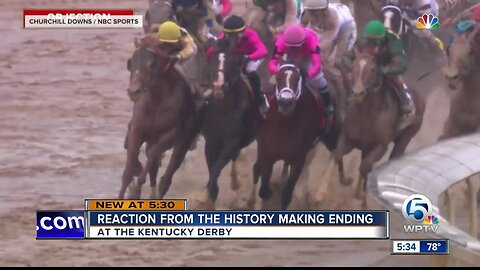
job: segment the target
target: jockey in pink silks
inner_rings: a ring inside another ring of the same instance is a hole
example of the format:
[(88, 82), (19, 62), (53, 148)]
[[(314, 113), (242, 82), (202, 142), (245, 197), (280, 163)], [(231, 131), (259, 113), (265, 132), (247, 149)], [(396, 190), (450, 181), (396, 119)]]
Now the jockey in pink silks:
[[(243, 55), (244, 68), (243, 71), (249, 80), (256, 99), (260, 106), (260, 109), (263, 114), (266, 110), (266, 97), (261, 94), (261, 81), (257, 71), (259, 67), (268, 53), (267, 49), (260, 37), (254, 29), (246, 26), (245, 22), (241, 16), (232, 15), (225, 20), (224, 25), (224, 32), (220, 33), (217, 39), (217, 43), (219, 43), (223, 40), (227, 40), (235, 43), (233, 54)], [(207, 51), (207, 57), (210, 58), (216, 52), (216, 47), (214, 46)]]
[(286, 59), (287, 63), (294, 63), (300, 60), (304, 64), (303, 69), (307, 71), (307, 84), (319, 92), (319, 94), (322, 99), (324, 107), (327, 126), (326, 127), (328, 130), (333, 124), (333, 114), (334, 108), (332, 103), (332, 99), (328, 90), (328, 84), (323, 74), (322, 69), (319, 41), (317, 34), (313, 31), (300, 25), (292, 25), (284, 29), (286, 30), (277, 37), (273, 54), (268, 66), (271, 73), (276, 74), (279, 70), (279, 60), (286, 55)]

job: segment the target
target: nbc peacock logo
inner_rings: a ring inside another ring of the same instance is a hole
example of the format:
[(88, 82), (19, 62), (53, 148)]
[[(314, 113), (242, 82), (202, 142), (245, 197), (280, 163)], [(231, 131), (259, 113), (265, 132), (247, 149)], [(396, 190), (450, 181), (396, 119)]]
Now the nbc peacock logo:
[(428, 225), (435, 225), (439, 224), (439, 222), (437, 218), (438, 217), (436, 217), (432, 215), (433, 216), (428, 216), (423, 222), (423, 224)]
[(425, 29), (429, 30), (438, 29), (440, 26), (439, 20), (435, 15), (431, 14), (423, 14), (423, 15), (417, 18), (417, 22), (416, 27), (418, 29)]

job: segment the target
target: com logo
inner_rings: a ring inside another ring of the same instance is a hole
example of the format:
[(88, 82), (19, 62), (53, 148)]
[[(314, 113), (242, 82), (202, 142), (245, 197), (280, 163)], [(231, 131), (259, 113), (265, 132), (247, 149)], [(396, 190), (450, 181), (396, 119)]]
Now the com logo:
[(402, 209), (402, 213), (405, 219), (411, 223), (421, 224), (426, 218), (432, 214), (433, 209), (431, 201), (427, 197), (419, 194), (415, 194), (408, 197), (403, 203)]

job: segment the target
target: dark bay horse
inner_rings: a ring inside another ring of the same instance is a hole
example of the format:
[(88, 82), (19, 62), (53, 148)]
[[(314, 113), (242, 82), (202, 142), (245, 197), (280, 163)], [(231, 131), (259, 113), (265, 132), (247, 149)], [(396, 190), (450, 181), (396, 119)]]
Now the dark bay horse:
[[(147, 161), (138, 178), (138, 183), (132, 187), (132, 197), (140, 198), (141, 186), (145, 183), (147, 174), (150, 174), (151, 189), (155, 191), (157, 173), (161, 156), (165, 151), (173, 147), (173, 152), (169, 163), (158, 188), (158, 195), (162, 199), (171, 183), (173, 175), (180, 166), (193, 139), (200, 131), (201, 123), (200, 114), (195, 111), (193, 97), (188, 85), (171, 63), (169, 56), (158, 47), (158, 39), (153, 36), (147, 35), (142, 38), (141, 43), (127, 63), (127, 67), (130, 72), (130, 84), (128, 90), (129, 97), (134, 101), (134, 105), (127, 145), (127, 159), (122, 178), (122, 183), (119, 198), (124, 198), (126, 189), (131, 183), (139, 164), (138, 157), (140, 148), (143, 143), (147, 143)], [(152, 191), (151, 197), (155, 197), (154, 191)]]
[(478, 131), (480, 127), (480, 108), (478, 105), (480, 101), (480, 51), (474, 51), (475, 43), (480, 45), (480, 28), (467, 35), (461, 35), (457, 37), (449, 48), (449, 57), (448, 66), (443, 69), (449, 83), (450, 89), (454, 91), (451, 101), (449, 115), (445, 123), (443, 132), (439, 140), (446, 139), (471, 133)]
[(247, 79), (242, 73), (242, 56), (233, 53), (234, 49), (234, 42), (227, 39), (223, 39), (218, 42), (214, 55), (209, 59), (209, 81), (213, 82), (213, 95), (210, 99), (206, 107), (202, 130), (205, 141), (205, 155), (209, 173), (209, 180), (207, 185), (208, 195), (208, 208), (213, 208), (219, 192), (217, 181), (223, 168), (231, 161), (234, 162), (237, 158), (241, 150), (251, 144), (255, 139), (262, 119), (258, 107)]
[[(316, 100), (312, 93), (304, 84), (300, 70), (294, 64), (283, 64), (276, 76), (276, 99), (273, 103), (260, 130), (257, 140), (258, 146), (257, 158), (254, 168), (254, 184), (258, 183), (260, 177), (262, 181), (258, 196), (267, 201), (272, 195), (269, 184), (275, 162), (283, 160), (287, 166), (289, 173), (282, 192), (281, 207), (285, 211), (291, 201), (295, 186), (305, 164), (308, 152), (315, 146), (324, 125), (323, 110), (321, 103)], [(337, 131), (333, 131), (329, 136), (320, 137), (330, 152), (335, 148)]]
[[(336, 163), (341, 162), (343, 156), (358, 148), (361, 152), (360, 177), (358, 181), (356, 196), (364, 201), (362, 207), (366, 207), (366, 198), (364, 193), (368, 174), (371, 172), (374, 164), (384, 156), (390, 143), (394, 142), (394, 147), (390, 155), (390, 160), (403, 154), (410, 141), (416, 134), (421, 126), (425, 109), (424, 101), (413, 88), (412, 93), (416, 106), (416, 115), (407, 123), (403, 123), (401, 128), (401, 112), (395, 91), (386, 77), (381, 74), (380, 68), (371, 52), (357, 52), (353, 68), (353, 92), (348, 101), (346, 114), (336, 149), (333, 153)], [(348, 184), (351, 180), (345, 178), (345, 172), (339, 168), (340, 182)]]

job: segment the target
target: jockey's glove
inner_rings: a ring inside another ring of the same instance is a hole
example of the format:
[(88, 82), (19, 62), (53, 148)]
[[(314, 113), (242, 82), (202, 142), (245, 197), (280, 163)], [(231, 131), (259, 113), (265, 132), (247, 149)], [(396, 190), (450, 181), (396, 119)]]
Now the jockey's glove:
[(178, 54), (174, 55), (171, 55), (169, 56), (171, 64), (175, 64), (177, 61), (181, 60), (181, 56)]
[(243, 55), (242, 60), (243, 64), (246, 64), (249, 60), (250, 62), (249, 56), (247, 55)]
[(327, 116), (333, 114), (334, 110), (334, 107), (331, 105), (327, 106), (324, 108), (324, 111)]

